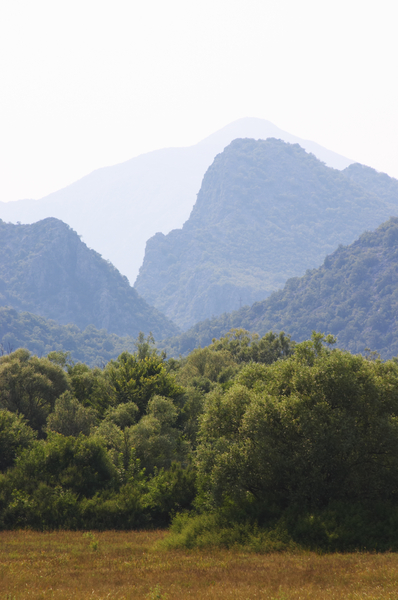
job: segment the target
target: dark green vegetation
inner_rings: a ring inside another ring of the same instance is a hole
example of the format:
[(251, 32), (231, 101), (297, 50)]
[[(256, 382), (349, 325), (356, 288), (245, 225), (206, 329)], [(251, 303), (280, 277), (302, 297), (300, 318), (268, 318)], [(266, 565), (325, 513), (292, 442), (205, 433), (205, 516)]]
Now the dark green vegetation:
[(189, 442), (183, 436), (185, 421), (181, 405), (185, 390), (177, 382), (164, 359), (153, 350), (151, 342), (141, 335), (137, 354), (123, 353), (103, 369), (91, 369), (82, 363), (72, 364), (64, 353), (51, 353), (48, 358), (37, 358), (22, 348), (0, 359), (0, 444), (1, 469), (5, 474), (0, 476), (0, 522), (2, 528), (29, 527), (40, 529), (65, 528), (111, 528), (124, 529), (166, 525), (171, 511), (190, 506), (195, 494), (195, 478), (191, 463)]
[(124, 353), (101, 369), (71, 363), (64, 353), (53, 353), (41, 360), (22, 349), (0, 359), (0, 455), (2, 459), (0, 481), (0, 524), (3, 529), (30, 527), (37, 529), (70, 528), (125, 529), (167, 525), (173, 517), (172, 531), (165, 543), (169, 547), (237, 544), (260, 550), (302, 547), (335, 550), (369, 549), (398, 550), (398, 362), (373, 360), (333, 348), (334, 337), (314, 333), (311, 340), (296, 344), (284, 335), (266, 334), (262, 339), (238, 329), (207, 347), (195, 350), (185, 359), (168, 359), (154, 349), (151, 340), (141, 334), (135, 354)]
[(83, 362), (91, 366), (103, 365), (126, 350), (131, 352), (135, 351), (136, 339), (129, 337), (120, 337), (115, 334), (110, 334), (104, 329), (99, 330), (92, 325), (87, 326), (83, 331), (73, 324), (65, 325), (60, 325), (54, 321), (26, 312), (20, 312), (8, 307), (0, 307), (0, 353), (7, 354), (19, 348), (25, 348), (39, 356), (47, 355), (50, 351), (64, 351), (70, 353), (72, 360)]
[(340, 247), (325, 259), (323, 266), (308, 272), (303, 277), (290, 279), (282, 290), (275, 292), (267, 299), (229, 314), (199, 323), (178, 337), (166, 341), (163, 345), (171, 355), (185, 354), (199, 345), (207, 345), (213, 338), (223, 335), (232, 328), (242, 327), (263, 334), (267, 331), (288, 331), (296, 341), (300, 341), (309, 337), (312, 330), (326, 330), (337, 336), (338, 347), (355, 352), (366, 353), (367, 347), (377, 352), (385, 359), (398, 355), (398, 218), (392, 218), (373, 232), (364, 232), (356, 242), (346, 247)]
[(19, 311), (28, 311), (64, 325), (72, 323), (83, 329), (90, 325), (121, 336), (137, 336), (140, 331), (151, 332), (159, 339), (178, 332), (178, 328), (155, 309), (149, 306), (129, 284), (127, 278), (122, 276), (110, 263), (102, 259), (100, 255), (86, 246), (69, 226), (56, 219), (49, 218), (32, 225), (16, 225), (0, 222), (0, 305), (11, 307)]
[(144, 261), (135, 285), (138, 292), (147, 300), (185, 329), (199, 321), (262, 300), (285, 283), (290, 277), (303, 275), (307, 269), (317, 267), (338, 245), (351, 243), (365, 230), (373, 228), (398, 212), (398, 181), (359, 165), (352, 165), (342, 172), (329, 168), (297, 145), (291, 145), (275, 139), (262, 140), (238, 139), (233, 142), (217, 157), (206, 173), (191, 216), (182, 228), (165, 235), (158, 233), (148, 241)]

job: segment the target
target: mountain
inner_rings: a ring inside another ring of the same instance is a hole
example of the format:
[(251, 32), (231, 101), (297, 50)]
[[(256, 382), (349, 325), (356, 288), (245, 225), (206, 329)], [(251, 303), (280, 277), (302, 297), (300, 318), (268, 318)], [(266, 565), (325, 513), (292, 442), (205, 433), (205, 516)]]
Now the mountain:
[(398, 181), (392, 180), (390, 193), (385, 192), (385, 200), (376, 195), (378, 186), (359, 185), (353, 178), (358, 169), (350, 168), (349, 175), (329, 167), (300, 147), (271, 138), (267, 140), (236, 139), (218, 156), (206, 173), (192, 213), (181, 229), (172, 230), (168, 235), (158, 233), (147, 242), (145, 257), (134, 287), (142, 296), (185, 330), (200, 320), (238, 309), (240, 305), (262, 300), (285, 283), (290, 277), (303, 275), (306, 270), (320, 265), (325, 256), (341, 244), (350, 243), (366, 229), (370, 229), (398, 212)]
[(345, 176), (350, 178), (354, 182), (360, 185), (369, 191), (377, 195), (380, 199), (394, 204), (397, 202), (398, 194), (398, 180), (387, 175), (388, 174), (377, 172), (375, 169), (356, 163), (346, 168), (343, 172)]
[(194, 204), (205, 172), (217, 154), (234, 139), (240, 137), (263, 138), (274, 137), (298, 144), (331, 166), (341, 170), (353, 162), (310, 141), (303, 140), (279, 129), (271, 123), (262, 119), (248, 118), (235, 121), (193, 146), (184, 148), (167, 148), (141, 155), (121, 164), (96, 170), (78, 181), (39, 200), (22, 200), (5, 203), (0, 201), (0, 218), (8, 222), (34, 223), (47, 217), (55, 217), (67, 223), (82, 235), (88, 246), (98, 251), (134, 283), (143, 260), (146, 241), (157, 232), (167, 233), (173, 229), (181, 227), (188, 218)]
[(179, 329), (163, 315), (146, 303), (130, 285), (126, 277), (122, 276), (116, 268), (84, 244), (76, 232), (63, 222), (54, 218), (48, 218), (31, 225), (17, 225), (0, 222), (0, 306), (8, 306), (20, 311), (27, 311), (55, 321), (60, 324), (72, 323), (83, 329), (90, 325), (121, 336), (137, 336), (139, 332), (152, 333), (158, 339), (177, 333)]
[(212, 338), (222, 336), (232, 328), (244, 328), (262, 335), (271, 330), (275, 332), (284, 331), (297, 341), (302, 341), (310, 337), (313, 330), (337, 335), (337, 346), (355, 353), (365, 353), (367, 348), (379, 353), (384, 360), (398, 355), (398, 218), (394, 217), (384, 223), (372, 232), (365, 232), (351, 246), (341, 246), (325, 259), (324, 263), (320, 268), (309, 271), (303, 277), (290, 279), (282, 290), (275, 292), (267, 299), (229, 314), (199, 323), (183, 334), (162, 344), (171, 355), (185, 354), (199, 345), (203, 347), (211, 342)]
[(109, 334), (103, 329), (99, 330), (92, 325), (87, 326), (84, 330), (80, 330), (76, 325), (60, 325), (54, 321), (26, 312), (19, 312), (9, 307), (0, 307), (0, 354), (10, 353), (19, 348), (25, 348), (39, 356), (47, 355), (50, 351), (59, 351), (70, 352), (71, 359), (76, 362), (83, 362), (92, 367), (105, 365), (110, 359), (116, 359), (123, 351), (136, 352), (135, 339), (130, 337), (120, 337), (114, 334)]

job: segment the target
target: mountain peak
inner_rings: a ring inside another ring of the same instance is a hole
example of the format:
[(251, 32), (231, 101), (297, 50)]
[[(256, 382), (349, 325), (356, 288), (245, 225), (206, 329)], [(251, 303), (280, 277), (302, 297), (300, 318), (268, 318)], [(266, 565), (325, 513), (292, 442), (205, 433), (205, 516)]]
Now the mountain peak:
[(146, 303), (112, 264), (105, 260), (96, 252), (89, 249), (76, 232), (60, 220), (51, 217), (30, 225), (7, 224), (0, 220), (0, 305), (34, 313), (62, 324), (73, 323), (83, 329), (89, 325), (123, 336), (127, 335), (137, 337), (140, 330), (148, 334), (151, 330), (158, 340), (177, 328), (168, 319)]
[(257, 140), (247, 138), (234, 140), (216, 157), (206, 173), (190, 217), (181, 229), (177, 229), (162, 237), (154, 237), (147, 241), (145, 258), (135, 285), (140, 294), (184, 329), (196, 322), (265, 298), (273, 291), (282, 287), (288, 278), (303, 275), (306, 270), (318, 266), (337, 245), (350, 243), (365, 230), (389, 217), (398, 205), (398, 198), (390, 202), (381, 199), (339, 171), (331, 168), (296, 144), (291, 144), (277, 139)]
[(341, 170), (353, 162), (312, 142), (301, 139), (280, 129), (268, 121), (256, 118), (243, 118), (233, 122), (194, 145), (186, 148), (166, 148), (141, 155), (120, 164), (96, 170), (74, 183), (39, 200), (22, 200), (14, 202), (0, 203), (0, 218), (11, 222), (33, 223), (48, 217), (56, 217), (67, 223), (82, 235), (88, 246), (95, 249), (108, 259), (133, 283), (136, 278), (144, 257), (146, 241), (158, 231), (166, 234), (175, 228), (180, 228), (189, 217), (204, 175), (216, 156), (235, 138), (252, 138), (257, 139), (278, 138), (290, 143), (299, 143), (306, 151), (311, 152), (328, 165)]

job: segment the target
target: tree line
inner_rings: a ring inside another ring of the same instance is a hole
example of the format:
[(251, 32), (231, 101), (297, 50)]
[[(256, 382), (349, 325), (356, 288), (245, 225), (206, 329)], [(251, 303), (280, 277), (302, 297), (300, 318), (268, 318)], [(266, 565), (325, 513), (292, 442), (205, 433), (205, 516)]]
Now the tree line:
[(335, 348), (333, 337), (315, 333), (310, 340), (297, 344), (287, 335), (269, 332), (261, 338), (242, 329), (230, 331), (227, 335), (176, 360), (157, 350), (152, 337), (139, 336), (134, 353), (125, 352), (101, 368), (73, 362), (66, 352), (52, 352), (42, 359), (22, 349), (0, 358), (0, 528), (7, 529), (26, 527), (38, 529), (134, 529), (171, 526), (170, 545), (190, 547), (207, 544), (246, 545), (259, 549), (301, 546), (334, 549), (396, 549), (398, 530), (398, 361), (383, 361), (373, 355), (355, 355)]

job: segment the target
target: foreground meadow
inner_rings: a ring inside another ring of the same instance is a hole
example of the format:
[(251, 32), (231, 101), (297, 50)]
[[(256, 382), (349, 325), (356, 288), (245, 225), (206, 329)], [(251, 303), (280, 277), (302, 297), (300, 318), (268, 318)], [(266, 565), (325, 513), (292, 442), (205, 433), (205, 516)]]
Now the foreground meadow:
[(194, 551), (165, 551), (156, 547), (166, 533), (161, 531), (143, 532), (95, 532), (91, 533), (71, 532), (39, 533), (28, 531), (0, 532), (0, 598), (9, 600), (34, 599), (75, 600), (86, 599), (154, 599), (184, 600), (188, 598), (201, 599), (314, 599), (398, 599), (398, 554), (369, 554), (365, 553), (320, 555), (313, 553), (285, 554), (257, 554), (239, 551), (222, 550)]

